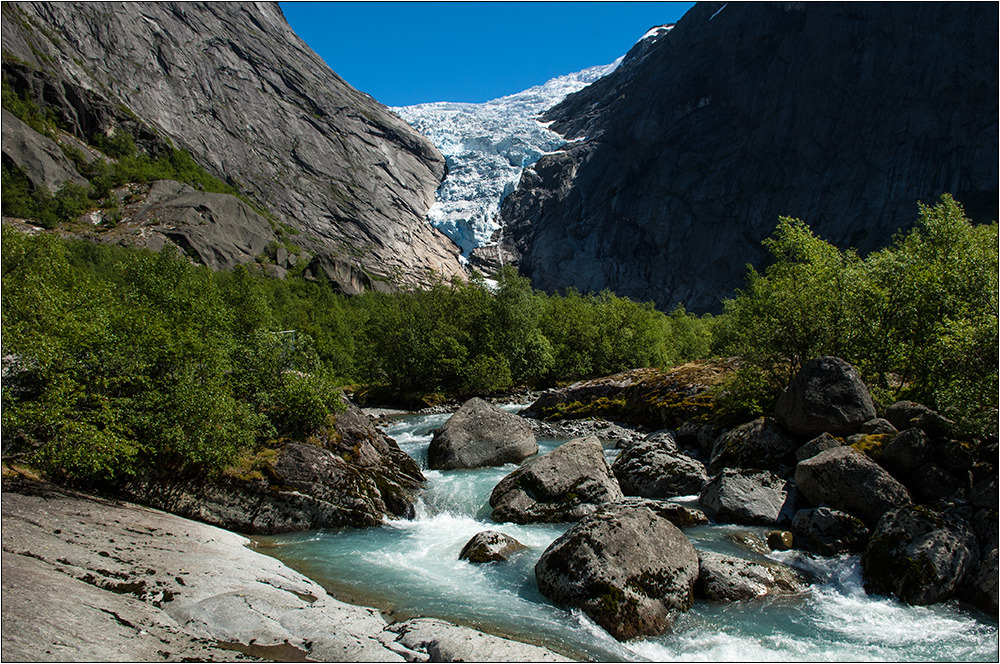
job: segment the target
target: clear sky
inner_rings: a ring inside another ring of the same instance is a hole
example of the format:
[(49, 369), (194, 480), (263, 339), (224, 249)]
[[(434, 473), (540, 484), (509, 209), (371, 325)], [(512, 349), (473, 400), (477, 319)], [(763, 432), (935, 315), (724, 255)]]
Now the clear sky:
[(436, 101), (481, 102), (523, 90), (560, 75), (611, 62), (625, 53), (652, 26), (676, 22), (694, 3), (674, 2), (283, 2), (279, 3), (293, 30), (349, 84), (391, 107)]

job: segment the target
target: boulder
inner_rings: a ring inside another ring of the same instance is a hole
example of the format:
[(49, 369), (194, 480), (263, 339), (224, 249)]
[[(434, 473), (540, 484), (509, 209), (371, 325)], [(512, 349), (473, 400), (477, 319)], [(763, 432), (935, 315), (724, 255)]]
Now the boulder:
[(405, 661), (420, 662), (566, 662), (573, 661), (546, 648), (491, 635), (465, 626), (457, 625), (433, 618), (415, 618), (387, 626), (384, 635), (394, 635), (393, 640), (383, 639), (392, 650), (399, 650)]
[(697, 552), (679, 529), (647, 508), (639, 506), (611, 505), (586, 517), (551, 544), (542, 555), (534, 569), (539, 592), (561, 605), (579, 608), (619, 641), (645, 635), (659, 635), (667, 628), (671, 613), (688, 610), (693, 602), (693, 589), (699, 570)]
[(726, 433), (726, 429), (716, 424), (704, 424), (687, 421), (677, 430), (676, 435), (678, 443), (700, 450), (703, 455), (710, 456), (718, 438)]
[(936, 463), (926, 463), (916, 470), (911, 476), (908, 482), (913, 494), (921, 502), (928, 502), (949, 498), (961, 498), (967, 495), (971, 487), (971, 475), (969, 471), (954, 473), (950, 472)]
[(795, 536), (796, 545), (800, 548), (826, 556), (831, 556), (843, 553), (860, 553), (868, 541), (869, 530), (860, 519), (843, 512), (826, 507), (799, 510), (795, 515), (792, 522), (792, 529)]
[(801, 461), (805, 459), (810, 458), (823, 451), (844, 445), (841, 441), (826, 433), (824, 433), (798, 448), (795, 452), (796, 461)]
[(711, 459), (708, 469), (709, 474), (715, 474), (728, 467), (748, 468), (772, 470), (781, 475), (787, 474), (795, 464), (794, 452), (799, 447), (799, 443), (780, 427), (773, 418), (760, 418), (736, 428), (720, 437), (713, 447)]
[(978, 568), (966, 581), (965, 585), (960, 589), (962, 597), (995, 616), (998, 614), (998, 554), (998, 516), (996, 508), (981, 508), (973, 514), (970, 522), (976, 537), (980, 552), (980, 558)]
[(775, 416), (779, 423), (794, 434), (804, 436), (814, 436), (826, 432), (836, 435), (848, 435), (858, 432), (862, 424), (874, 418), (876, 413), (869, 391), (855, 368), (840, 358), (826, 356), (809, 360), (792, 379), (787, 388), (779, 395), (775, 407)]
[(945, 436), (950, 435), (954, 430), (954, 423), (924, 405), (910, 401), (901, 401), (893, 404), (887, 408), (883, 415), (897, 430), (901, 431), (911, 428), (916, 427), (924, 431), (932, 437)]
[(700, 493), (708, 478), (702, 463), (676, 448), (672, 437), (661, 434), (656, 434), (623, 450), (615, 460), (611, 468), (624, 494), (649, 498), (666, 498)]
[(974, 572), (979, 558), (978, 544), (970, 526), (963, 518), (921, 506), (909, 506), (890, 510), (880, 519), (862, 555), (866, 589), (871, 593), (891, 594), (908, 603), (922, 605), (940, 602), (952, 598), (967, 576)]
[(905, 430), (893, 437), (883, 449), (878, 462), (896, 477), (904, 481), (929, 459), (932, 451), (930, 439), (923, 430), (914, 427)]
[(859, 433), (871, 435), (886, 434), (893, 434), (898, 433), (898, 429), (887, 420), (882, 418), (875, 418), (862, 424), (859, 430)]
[(699, 498), (699, 503), (717, 522), (771, 526), (789, 524), (796, 510), (797, 491), (791, 484), (770, 471), (737, 469), (726, 469), (707, 483)]
[(998, 480), (998, 476), (994, 474), (982, 480), (976, 482), (972, 489), (969, 497), (972, 504), (978, 507), (987, 508), (998, 509)]
[(538, 452), (538, 446), (530, 425), (525, 419), (479, 398), (467, 400), (435, 433), (428, 449), (428, 465), (432, 469), (476, 468), (486, 466), (499, 466), (508, 463), (517, 463)]
[(479, 533), (472, 537), (460, 552), (459, 559), (475, 563), (498, 562), (508, 560), (511, 554), (527, 549), (527, 547), (514, 538), (496, 531), (488, 530)]
[(640, 498), (625, 498), (613, 504), (619, 506), (646, 507), (662, 518), (666, 519), (680, 529), (704, 525), (708, 525), (710, 521), (703, 511), (685, 507), (669, 501)]
[(752, 599), (768, 595), (794, 593), (800, 591), (805, 584), (801, 576), (789, 567), (770, 561), (756, 561), (710, 552), (699, 552), (699, 575), (695, 587), (695, 593), (699, 596), (712, 601), (734, 601)]
[(519, 523), (575, 521), (596, 510), (599, 505), (623, 499), (623, 494), (609, 467), (600, 441), (593, 436), (572, 440), (541, 456), (530, 460), (500, 481), (491, 494), (489, 502), (493, 520), (500, 522), (511, 521)]
[(834, 509), (848, 512), (857, 516), (869, 526), (873, 526), (884, 513), (893, 508), (910, 504), (912, 500), (906, 488), (879, 465), (851, 447), (843, 446), (827, 450), (798, 464), (795, 473), (795, 479), (798, 489), (809, 502), (816, 506), (825, 504)]

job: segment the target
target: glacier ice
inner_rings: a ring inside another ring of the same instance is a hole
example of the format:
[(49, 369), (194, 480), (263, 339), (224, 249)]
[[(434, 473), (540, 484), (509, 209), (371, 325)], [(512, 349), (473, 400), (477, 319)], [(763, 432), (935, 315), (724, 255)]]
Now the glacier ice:
[(448, 174), (436, 193), (436, 201), (428, 213), (428, 220), (457, 244), (465, 257), (474, 248), (489, 243), (498, 227), (497, 215), (503, 198), (515, 188), (523, 170), (544, 154), (553, 151), (565, 142), (561, 136), (536, 120), (537, 116), (573, 92), (580, 90), (613, 70), (621, 62), (620, 58), (613, 63), (558, 77), (524, 91), (482, 103), (438, 102), (391, 108), (402, 118), (430, 139), (446, 158)]

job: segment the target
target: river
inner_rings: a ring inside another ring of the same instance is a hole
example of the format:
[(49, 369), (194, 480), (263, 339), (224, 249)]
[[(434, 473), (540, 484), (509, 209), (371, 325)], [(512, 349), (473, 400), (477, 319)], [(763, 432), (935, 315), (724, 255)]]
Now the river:
[[(771, 557), (808, 573), (816, 581), (800, 594), (743, 602), (715, 603), (698, 600), (663, 636), (619, 643), (579, 611), (558, 608), (537, 591), (533, 568), (544, 549), (570, 526), (566, 524), (495, 524), (489, 520), (488, 498), (495, 484), (516, 467), (438, 471), (426, 470), (426, 451), (433, 433), (450, 415), (408, 415), (382, 427), (423, 469), (428, 481), (415, 519), (391, 521), (379, 528), (319, 531), (258, 538), (259, 551), (274, 556), (325, 586), (333, 595), (393, 612), (393, 617), (432, 616), (552, 648), (572, 657), (604, 661), (998, 661), (998, 622), (978, 610), (954, 603), (923, 607), (908, 606), (890, 598), (865, 594), (858, 556), (810, 557), (794, 552), (771, 553)], [(457, 560), (460, 550), (475, 533), (489, 529), (505, 532), (529, 547), (507, 563), (476, 565)], [(684, 530), (697, 549), (748, 556), (729, 536), (738, 533), (762, 533), (762, 528), (711, 525)], [(565, 440), (539, 440), (540, 454), (553, 449)], [(696, 496), (675, 499), (693, 506)], [(618, 450), (607, 449), (609, 462)]]

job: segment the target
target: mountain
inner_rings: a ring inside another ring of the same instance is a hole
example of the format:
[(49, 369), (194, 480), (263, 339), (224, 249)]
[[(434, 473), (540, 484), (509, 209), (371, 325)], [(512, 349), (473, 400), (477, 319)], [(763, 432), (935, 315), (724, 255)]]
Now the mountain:
[(502, 208), (506, 249), (536, 286), (551, 291), (573, 287), (585, 292), (605, 289), (668, 308), (679, 302), (694, 310), (718, 310), (721, 300), (742, 283), (748, 262), (760, 266), (766, 258), (760, 242), (772, 232), (781, 214), (801, 218), (826, 240), (866, 252), (887, 244), (895, 231), (914, 224), (918, 201), (933, 202), (944, 192), (952, 193), (975, 221), (995, 219), (998, 202), (998, 8), (992, 3), (699, 3), (654, 44), (639, 42), (614, 72), (567, 98), (541, 118), (571, 142), (528, 168)]
[(490, 244), (499, 228), (498, 213), (501, 200), (514, 189), (524, 168), (566, 142), (559, 134), (548, 129), (537, 120), (539, 114), (613, 70), (617, 66), (617, 62), (554, 78), (543, 84), (518, 93), (481, 103), (436, 102), (393, 108), (395, 112), (433, 142), (446, 158), (447, 174), (436, 195), (436, 200), (428, 214), (429, 221), (457, 244), (467, 257), (474, 249)]
[[(125, 216), (109, 234), (116, 241), (155, 247), (171, 241), (202, 262), (221, 267), (254, 260), (260, 252), (270, 253), (275, 273), (298, 260), (310, 260), (310, 273), (324, 272), (344, 290), (421, 283), (434, 273), (446, 278), (463, 273), (455, 245), (426, 222), (425, 216), (446, 169), (443, 158), (430, 142), (378, 102), (342, 81), (289, 27), (277, 4), (271, 3), (3, 3), (3, 70), (6, 106), (8, 88), (59, 122), (53, 140), (97, 159), (92, 147), (129, 133), (140, 151), (155, 159), (176, 150), (186, 150), (200, 166), (241, 193), (258, 211), (231, 197), (211, 199), (192, 189), (167, 184), (131, 193), (154, 198), (124, 208)], [(62, 159), (49, 137), (24, 133), (16, 140), (4, 118), (4, 164), (19, 167), (51, 190), (58, 186), (32, 168), (46, 151)]]

